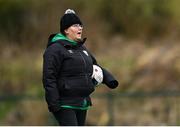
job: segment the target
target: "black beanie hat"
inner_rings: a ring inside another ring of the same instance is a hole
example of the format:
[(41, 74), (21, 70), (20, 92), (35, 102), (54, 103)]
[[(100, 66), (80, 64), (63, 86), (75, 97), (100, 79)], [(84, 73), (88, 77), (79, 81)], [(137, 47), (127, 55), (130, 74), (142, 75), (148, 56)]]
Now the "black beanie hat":
[(64, 30), (68, 28), (74, 24), (78, 24), (82, 25), (82, 23), (79, 18), (75, 13), (74, 10), (68, 9), (67, 9), (62, 17), (60, 21), (60, 29), (61, 33), (65, 34), (64, 33)]

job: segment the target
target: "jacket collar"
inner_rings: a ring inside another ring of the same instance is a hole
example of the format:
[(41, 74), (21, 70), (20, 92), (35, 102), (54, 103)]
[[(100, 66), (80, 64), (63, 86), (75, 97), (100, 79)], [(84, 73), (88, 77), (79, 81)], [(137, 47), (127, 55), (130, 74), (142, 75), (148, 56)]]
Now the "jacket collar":
[(85, 42), (87, 38), (82, 39), (78, 41), (74, 41), (69, 39), (65, 36), (62, 34), (58, 33), (56, 34), (52, 34), (51, 37), (52, 35), (50, 42), (53, 43), (58, 41), (59, 42), (65, 47), (77, 47), (82, 46)]
[(68, 48), (74, 48), (82, 46), (85, 42), (87, 38), (85, 38), (83, 39), (79, 41), (78, 41), (76, 45), (73, 45), (71, 42), (70, 44), (68, 40), (58, 40), (56, 41), (65, 47)]

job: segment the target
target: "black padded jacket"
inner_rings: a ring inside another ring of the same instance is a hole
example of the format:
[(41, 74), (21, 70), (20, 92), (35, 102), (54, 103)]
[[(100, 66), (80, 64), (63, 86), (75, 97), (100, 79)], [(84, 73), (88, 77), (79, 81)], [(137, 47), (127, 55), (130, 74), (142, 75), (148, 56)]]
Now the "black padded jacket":
[[(85, 99), (91, 106), (91, 101), (90, 94), (94, 91), (95, 87), (92, 81), (91, 75), (92, 75), (93, 68), (93, 64), (97, 64), (96, 60), (85, 47), (83, 44), (85, 41), (80, 42), (76, 45), (73, 45), (66, 40), (58, 40), (52, 43), (51, 39), (54, 35), (52, 37), (51, 35), (46, 49), (43, 56), (43, 83), (45, 90), (45, 95), (49, 110), (49, 111), (54, 112), (58, 111), (59, 110), (61, 105), (82, 106)], [(103, 71), (103, 77), (104, 75), (103, 83), (107, 85), (107, 86), (111, 88), (115, 88), (118, 86), (118, 82), (108, 71), (101, 67)]]

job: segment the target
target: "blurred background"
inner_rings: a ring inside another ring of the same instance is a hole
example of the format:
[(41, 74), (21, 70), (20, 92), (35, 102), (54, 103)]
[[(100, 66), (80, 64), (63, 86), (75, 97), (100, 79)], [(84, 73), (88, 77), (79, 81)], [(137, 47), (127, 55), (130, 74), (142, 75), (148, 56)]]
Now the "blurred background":
[(97, 59), (100, 65), (106, 68), (113, 73), (115, 77), (119, 80), (120, 86), (114, 90), (110, 90), (106, 85), (100, 85), (92, 95), (93, 107), (89, 110), (86, 125), (180, 125), (180, 45), (179, 41), (180, 37), (180, 0), (86, 0), (78, 0), (74, 1), (66, 0), (0, 0), (0, 125), (57, 125), (57, 123), (52, 115), (48, 112), (46, 103), (44, 99), (44, 91), (42, 83), (42, 57), (47, 43), (48, 35), (59, 32), (59, 26), (60, 18), (66, 9), (70, 8), (75, 10), (83, 22), (84, 26), (84, 31), (83, 36), (87, 38), (86, 45)]

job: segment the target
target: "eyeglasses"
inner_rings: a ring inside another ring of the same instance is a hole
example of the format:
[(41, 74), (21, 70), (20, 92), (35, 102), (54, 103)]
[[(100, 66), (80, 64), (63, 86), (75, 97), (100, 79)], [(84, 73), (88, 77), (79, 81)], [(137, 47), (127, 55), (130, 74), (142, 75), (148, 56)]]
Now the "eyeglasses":
[(72, 27), (79, 27), (83, 28), (83, 26), (79, 24), (73, 24)]

